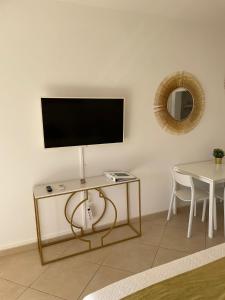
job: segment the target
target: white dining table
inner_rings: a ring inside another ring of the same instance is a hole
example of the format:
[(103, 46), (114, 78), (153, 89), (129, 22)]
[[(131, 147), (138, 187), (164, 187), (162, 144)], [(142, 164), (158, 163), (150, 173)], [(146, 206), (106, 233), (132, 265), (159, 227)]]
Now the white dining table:
[(217, 164), (212, 160), (210, 161), (195, 162), (189, 163), (176, 165), (174, 168), (178, 171), (192, 176), (192, 177), (209, 184), (209, 213), (208, 232), (208, 236), (209, 238), (213, 238), (213, 206), (215, 194), (215, 185), (219, 183), (224, 183), (225, 181), (225, 164)]

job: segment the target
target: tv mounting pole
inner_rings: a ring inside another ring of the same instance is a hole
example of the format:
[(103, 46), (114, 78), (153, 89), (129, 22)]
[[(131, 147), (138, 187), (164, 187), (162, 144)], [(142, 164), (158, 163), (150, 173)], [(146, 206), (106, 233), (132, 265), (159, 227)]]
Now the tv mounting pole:
[(85, 184), (86, 183), (85, 176), (85, 168), (84, 153), (84, 148), (82, 145), (79, 149), (79, 158), (80, 174), (80, 182), (81, 184)]
[[(80, 177), (80, 181), (81, 185), (85, 184), (86, 183), (85, 176), (85, 167), (84, 150), (84, 146), (80, 146), (79, 149), (79, 161)], [(82, 206), (82, 214), (83, 226), (81, 227), (87, 228), (87, 223), (86, 208), (86, 202), (84, 202)], [(81, 192), (81, 197), (80, 199), (81, 201), (84, 200), (85, 196), (85, 192)]]

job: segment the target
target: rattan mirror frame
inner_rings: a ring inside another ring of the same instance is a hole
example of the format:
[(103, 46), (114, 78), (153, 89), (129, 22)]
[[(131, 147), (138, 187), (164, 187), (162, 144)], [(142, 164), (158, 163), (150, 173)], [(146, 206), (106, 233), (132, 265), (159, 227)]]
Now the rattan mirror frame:
[[(167, 131), (173, 134), (183, 134), (187, 133), (197, 126), (204, 112), (205, 106), (205, 97), (204, 92), (199, 82), (193, 74), (183, 71), (181, 72), (177, 72), (167, 77), (162, 81), (157, 90), (154, 103), (154, 112), (157, 119), (161, 127)], [(183, 120), (179, 121), (175, 120), (169, 113), (167, 109), (167, 102), (170, 94), (176, 89), (181, 87), (186, 88), (190, 92), (193, 97), (193, 108), (191, 112), (188, 117)]]

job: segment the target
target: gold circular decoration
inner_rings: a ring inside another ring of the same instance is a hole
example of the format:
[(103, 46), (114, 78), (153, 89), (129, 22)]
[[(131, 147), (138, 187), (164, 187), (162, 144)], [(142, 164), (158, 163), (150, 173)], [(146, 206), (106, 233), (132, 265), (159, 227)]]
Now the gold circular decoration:
[[(183, 71), (184, 72), (177, 72), (165, 78), (161, 83), (157, 90), (155, 99), (154, 104), (154, 109), (155, 115), (161, 127), (171, 133), (176, 134), (184, 134), (192, 130), (199, 122), (203, 114), (205, 105), (205, 99), (204, 92), (198, 80), (191, 74), (187, 72)], [(183, 88), (190, 92), (193, 98), (193, 106), (191, 111), (186, 118), (181, 120), (177, 120), (171, 116), (171, 115), (168, 111), (167, 104), (169, 97), (171, 93), (179, 88)]]

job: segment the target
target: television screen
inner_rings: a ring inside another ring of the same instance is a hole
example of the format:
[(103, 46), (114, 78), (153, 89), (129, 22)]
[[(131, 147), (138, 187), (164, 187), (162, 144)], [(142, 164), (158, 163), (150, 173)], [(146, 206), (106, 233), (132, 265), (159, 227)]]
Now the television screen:
[(123, 142), (123, 133), (124, 99), (107, 99), (79, 98), (41, 98), (43, 125), (45, 148), (60, 147), (97, 144), (114, 143)]

